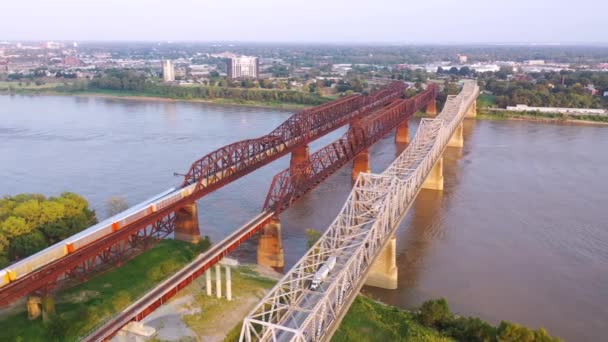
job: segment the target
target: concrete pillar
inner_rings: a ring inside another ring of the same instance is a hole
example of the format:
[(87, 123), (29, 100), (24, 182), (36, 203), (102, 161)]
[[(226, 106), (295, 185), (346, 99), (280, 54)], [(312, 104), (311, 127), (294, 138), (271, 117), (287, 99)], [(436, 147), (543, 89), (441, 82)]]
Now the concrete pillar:
[(398, 285), (398, 271), (396, 265), (396, 238), (392, 237), (380, 253), (380, 254), (372, 265), (365, 283), (365, 285), (388, 289), (397, 289)]
[(201, 239), (198, 220), (197, 207), (196, 202), (187, 205), (183, 207), (176, 211), (176, 218), (175, 239), (178, 240), (194, 243), (198, 243)]
[(398, 143), (406, 143), (406, 144), (410, 142), (409, 131), (409, 125), (407, 120), (404, 120), (403, 122), (398, 125), (396, 130), (395, 137), (395, 142)]
[(476, 117), (477, 114), (476, 101), (473, 101), (471, 105), (469, 107), (465, 116), (466, 117)]
[(464, 145), (463, 130), (463, 123), (461, 122), (457, 127), (454, 132), (448, 143), (449, 148), (450, 147), (463, 147)]
[(31, 296), (27, 298), (26, 306), (27, 304), (28, 319), (31, 320), (37, 319), (41, 314), (41, 307), (40, 307), (42, 302), (40, 297), (36, 296)]
[(436, 102), (437, 101), (433, 100), (429, 102), (426, 107), (426, 114), (431, 115), (437, 115), (437, 109)]
[(216, 264), (216, 287), (216, 294), (217, 298), (221, 298), (222, 294), (221, 285), (221, 266), (218, 264)]
[(423, 189), (443, 190), (443, 157), (440, 157), (434, 166), (424, 182), (422, 186)]
[(45, 322), (49, 320), (55, 313), (55, 305), (54, 298), (49, 295), (45, 295), (47, 296), (43, 296), (41, 301), (42, 307), (42, 318)]
[(212, 288), (211, 273), (211, 269), (209, 269), (205, 272), (206, 284), (206, 292), (207, 296), (211, 296), (212, 294)]
[(369, 149), (365, 149), (356, 156), (353, 162), (352, 179), (353, 183), (358, 179), (359, 173), (364, 172), (370, 172), (369, 151)]
[[(309, 150), (309, 145), (302, 145), (304, 146), (299, 146), (294, 149), (291, 154), (290, 167), (290, 172), (293, 177), (292, 180), (295, 184), (305, 181), (308, 177), (311, 171), (310, 165)], [(296, 169), (296, 165), (301, 165), (303, 164), (307, 166), (305, 168), (299, 167), (301, 168)]]
[(258, 244), (257, 257), (258, 264), (261, 265), (274, 268), (276, 270), (282, 271), (284, 267), (284, 253), (282, 244), (280, 220), (276, 219), (272, 219), (269, 223), (264, 226), (261, 233)]
[(226, 296), (227, 300), (231, 301), (232, 299), (231, 279), (231, 270), (229, 266), (227, 266), (225, 267), (226, 277)]

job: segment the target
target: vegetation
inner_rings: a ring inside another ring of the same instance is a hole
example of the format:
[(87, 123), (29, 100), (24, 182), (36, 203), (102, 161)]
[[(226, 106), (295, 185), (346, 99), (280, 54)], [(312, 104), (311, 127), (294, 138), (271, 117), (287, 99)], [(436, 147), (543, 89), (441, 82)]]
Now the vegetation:
[(8, 196), (0, 199), (0, 266), (4, 267), (11, 262), (29, 256), (90, 226), (97, 222), (95, 212), (88, 207), (88, 202), (77, 194), (66, 192), (57, 197), (46, 197), (40, 194), (21, 194), (12, 197)]
[(135, 92), (150, 96), (189, 100), (194, 99), (215, 99), (219, 98), (243, 101), (274, 102), (283, 102), (310, 105), (318, 105), (329, 100), (307, 92), (291, 90), (248, 88), (238, 88), (229, 80), (215, 80), (209, 85), (178, 86), (158, 83), (152, 81), (143, 74), (132, 71), (113, 70), (93, 79), (88, 85), (87, 91), (102, 90)]
[(532, 330), (528, 328), (510, 322), (502, 321), (498, 327), (494, 327), (488, 323), (477, 318), (456, 316), (451, 312), (445, 299), (426, 301), (418, 312), (413, 317), (421, 324), (426, 327), (434, 329), (449, 337), (458, 341), (485, 342), (545, 342), (560, 341), (560, 339), (550, 336), (545, 329)]
[(21, 312), (4, 317), (0, 321), (0, 341), (77, 341), (78, 337), (84, 335), (141, 296), (161, 281), (192, 260), (200, 253), (209, 248), (210, 241), (206, 238), (196, 245), (174, 240), (162, 240), (157, 246), (127, 262), (122, 266), (99, 275), (75, 287), (64, 290), (56, 294), (56, 315), (48, 322), (44, 323), (40, 320), (29, 321), (26, 312)]
[(414, 314), (392, 307), (386, 306), (363, 296), (358, 296), (355, 300), (332, 339), (333, 342), (370, 341), (427, 341), (431, 342), (448, 341), (452, 341), (452, 339), (436, 331), (432, 328), (424, 326), (417, 321)]
[(593, 72), (545, 72), (529, 74), (526, 79), (510, 80), (508, 75), (512, 75), (513, 70), (507, 70), (503, 72), (479, 74), (479, 82), (482, 89), (494, 95), (495, 99), (491, 105), (503, 108), (520, 104), (525, 104), (529, 106), (549, 107), (584, 108), (603, 108), (608, 107), (608, 103), (599, 96), (595, 96), (585, 87), (593, 85), (600, 93), (608, 89), (608, 73)]

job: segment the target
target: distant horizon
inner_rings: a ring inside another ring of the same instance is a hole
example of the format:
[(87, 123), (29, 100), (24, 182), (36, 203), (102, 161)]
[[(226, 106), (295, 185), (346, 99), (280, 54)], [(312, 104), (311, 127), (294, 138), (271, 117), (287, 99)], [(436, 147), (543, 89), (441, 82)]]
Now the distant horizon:
[(261, 40), (255, 41), (221, 40), (159, 40), (137, 39), (122, 40), (118, 39), (4, 39), (0, 38), (0, 43), (38, 43), (47, 42), (70, 43), (140, 43), (163, 44), (236, 44), (259, 44), (282, 45), (333, 45), (338, 46), (342, 45), (359, 46), (465, 46), (469, 47), (482, 46), (491, 46), (546, 47), (567, 47), (571, 46), (582, 47), (608, 47), (608, 41), (602, 42), (539, 42), (454, 42), (401, 42), (367, 41), (281, 41)]

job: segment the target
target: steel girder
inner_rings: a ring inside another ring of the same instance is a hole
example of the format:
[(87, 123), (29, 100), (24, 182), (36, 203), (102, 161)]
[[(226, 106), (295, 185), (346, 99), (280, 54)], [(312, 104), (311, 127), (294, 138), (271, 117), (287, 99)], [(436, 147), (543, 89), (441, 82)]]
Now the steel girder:
[[(282, 279), (269, 292), (244, 320), (240, 338), (240, 342), (261, 341), (322, 341), (329, 340), (364, 283), (370, 267), (395, 231), (419, 192), (426, 178), (445, 149), (450, 138), (464, 117), (467, 109), (477, 97), (479, 90), (476, 84), (467, 82), (458, 96), (450, 97), (440, 115), (434, 119), (422, 119), (414, 138), (406, 150), (381, 174), (361, 173), (339, 214), (322, 236)], [(338, 259), (335, 268), (319, 289), (313, 291), (308, 288), (316, 270), (327, 260), (328, 256), (334, 256)]]
[(207, 193), (224, 185), (290, 152), (294, 147), (308, 143), (340, 127), (356, 117), (364, 115), (391, 102), (396, 99), (402, 97), (405, 86), (402, 82), (394, 82), (386, 87), (367, 96), (358, 94), (349, 96), (312, 108), (297, 112), (270, 133), (259, 138), (236, 142), (214, 151), (194, 162), (185, 177), (183, 186), (197, 183), (197, 193), (201, 194)]
[(278, 173), (273, 179), (263, 207), (263, 211), (271, 210), (278, 214), (286, 209), (294, 202), (354, 158), (358, 154), (375, 143), (387, 134), (401, 122), (409, 119), (412, 115), (426, 106), (431, 101), (435, 101), (437, 85), (430, 85), (425, 91), (411, 98), (404, 100), (397, 100), (385, 107), (355, 122), (341, 138), (310, 155), (309, 160), (288, 168)]

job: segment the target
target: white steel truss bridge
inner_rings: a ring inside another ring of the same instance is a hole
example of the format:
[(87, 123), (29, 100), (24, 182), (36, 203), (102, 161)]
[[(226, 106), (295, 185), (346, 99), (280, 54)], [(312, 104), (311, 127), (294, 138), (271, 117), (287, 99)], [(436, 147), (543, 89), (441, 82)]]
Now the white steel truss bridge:
[[(441, 113), (435, 119), (422, 119), (413, 141), (382, 174), (364, 173), (360, 174), (341, 211), (323, 235), (312, 247), (270, 291), (244, 320), (240, 337), (240, 342), (261, 341), (326, 341), (330, 339), (365, 282), (372, 265), (396, 231), (435, 165), (441, 157), (450, 140), (466, 115), (474, 106), (480, 88), (473, 82), (466, 82), (458, 95), (449, 96)], [(336, 265), (322, 284), (313, 291), (309, 288), (316, 271), (332, 256), (336, 258)]]

